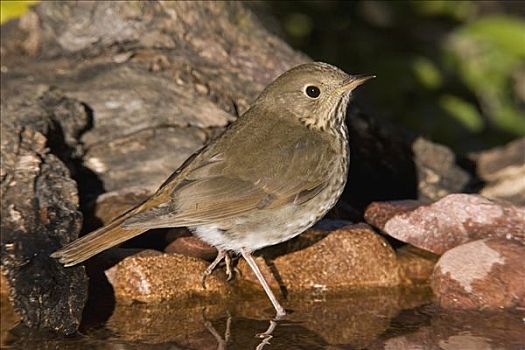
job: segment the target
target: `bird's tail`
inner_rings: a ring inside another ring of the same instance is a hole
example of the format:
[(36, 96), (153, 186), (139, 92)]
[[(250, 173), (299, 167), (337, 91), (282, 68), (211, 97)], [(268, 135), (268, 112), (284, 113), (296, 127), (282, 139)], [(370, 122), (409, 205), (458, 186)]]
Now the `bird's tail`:
[(147, 230), (143, 228), (123, 228), (122, 223), (136, 212), (131, 210), (117, 218), (109, 224), (90, 233), (76, 240), (57, 251), (51, 254), (51, 257), (56, 258), (67, 267), (75, 265), (82, 262), (103, 251), (127, 240), (139, 235)]

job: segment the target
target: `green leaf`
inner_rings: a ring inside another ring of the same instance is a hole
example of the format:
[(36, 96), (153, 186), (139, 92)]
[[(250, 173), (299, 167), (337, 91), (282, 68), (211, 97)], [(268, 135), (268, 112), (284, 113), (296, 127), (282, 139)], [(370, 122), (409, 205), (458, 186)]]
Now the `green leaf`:
[(472, 132), (479, 132), (483, 129), (484, 125), (483, 119), (475, 106), (468, 102), (456, 96), (450, 95), (444, 95), (439, 98), (439, 103), (441, 107), (459, 122), (467, 129)]
[(10, 19), (16, 18), (20, 16), (25, 13), (30, 6), (38, 2), (39, 1), (33, 1), (29, 0), (27, 1), (0, 1), (0, 23), (4, 23), (6, 21)]

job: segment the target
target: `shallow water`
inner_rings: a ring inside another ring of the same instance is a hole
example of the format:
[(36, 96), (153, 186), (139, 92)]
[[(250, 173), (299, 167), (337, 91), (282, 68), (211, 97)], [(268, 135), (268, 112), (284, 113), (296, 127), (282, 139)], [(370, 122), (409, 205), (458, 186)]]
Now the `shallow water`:
[(244, 301), (231, 301), (225, 304), (181, 303), (113, 305), (102, 300), (88, 304), (85, 311), (85, 321), (78, 335), (66, 338), (54, 338), (49, 335), (32, 333), (19, 325), (10, 330), (16, 320), (3, 299), (2, 304), (2, 346), (13, 349), (251, 349), (385, 349), (391, 350), (418, 349), (468, 350), (473, 349), (525, 349), (525, 310), (493, 312), (453, 312), (441, 310), (432, 304), (430, 291), (425, 288), (408, 290), (394, 289), (347, 293), (338, 295), (321, 294), (302, 296), (293, 296), (284, 304), (289, 313), (283, 320), (272, 321), (273, 311), (263, 296)]

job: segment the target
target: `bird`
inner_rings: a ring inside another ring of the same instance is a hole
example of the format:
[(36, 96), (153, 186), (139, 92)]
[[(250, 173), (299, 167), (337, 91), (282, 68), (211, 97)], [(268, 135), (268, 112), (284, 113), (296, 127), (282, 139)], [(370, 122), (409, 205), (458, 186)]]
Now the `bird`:
[(246, 112), (229, 125), (222, 134), (189, 157), (147, 200), (117, 217), (110, 223), (72, 242), (51, 255), (67, 267), (78, 264), (107, 249), (152, 229), (180, 227), (187, 227), (200, 239), (217, 248), (217, 257), (203, 273), (203, 278), (212, 273), (223, 259), (226, 263), (227, 274), (231, 277), (231, 253), (242, 256), (253, 271), (276, 311), (276, 318), (287, 314), (272, 291), (252, 256), (253, 252), (267, 246), (286, 241), (300, 234), (320, 220), (337, 202), (343, 191), (348, 177), (350, 152), (347, 127), (345, 122), (347, 106), (353, 90), (375, 75), (350, 75), (335, 66), (321, 62), (311, 62), (296, 66), (280, 75), (263, 90)]

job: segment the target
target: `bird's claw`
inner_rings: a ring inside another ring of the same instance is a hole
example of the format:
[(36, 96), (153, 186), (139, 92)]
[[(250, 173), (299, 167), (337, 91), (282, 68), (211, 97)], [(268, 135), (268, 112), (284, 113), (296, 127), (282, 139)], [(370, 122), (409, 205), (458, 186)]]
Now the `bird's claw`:
[(205, 270), (202, 275), (202, 281), (201, 281), (203, 289), (206, 289), (206, 280), (208, 276), (212, 274), (215, 269), (223, 259), (225, 260), (226, 272), (227, 277), (227, 281), (231, 281), (234, 277), (235, 273), (238, 272), (236, 268), (233, 268), (232, 258), (229, 253), (225, 251), (219, 250), (216, 258)]

